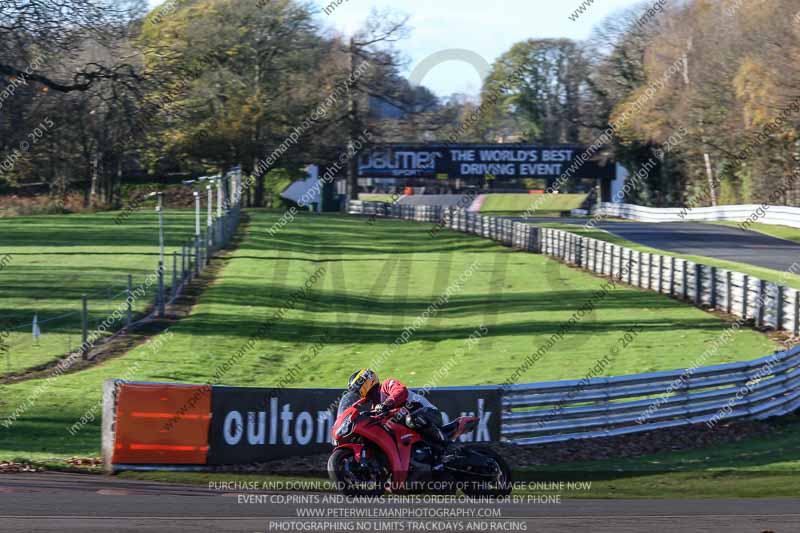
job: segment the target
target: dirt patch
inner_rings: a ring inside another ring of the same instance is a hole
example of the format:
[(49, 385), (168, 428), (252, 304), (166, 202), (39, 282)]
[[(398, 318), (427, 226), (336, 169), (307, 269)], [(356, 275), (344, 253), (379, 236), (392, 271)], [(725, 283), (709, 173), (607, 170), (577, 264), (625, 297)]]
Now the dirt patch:
[[(89, 352), (86, 358), (67, 364), (69, 354), (48, 363), (19, 373), (6, 375), (0, 378), (0, 385), (12, 384), (27, 380), (45, 378), (53, 375), (56, 370), (61, 374), (78, 372), (101, 363), (124, 355), (134, 348), (147, 342), (153, 337), (174, 326), (177, 322), (190, 315), (202, 294), (214, 284), (230, 258), (239, 246), (249, 227), (249, 219), (243, 211), (240, 227), (228, 247), (218, 252), (199, 276), (187, 284), (177, 299), (165, 309), (164, 318), (153, 317), (141, 320), (128, 328), (124, 328), (114, 335), (99, 341)], [(152, 306), (145, 311), (145, 316), (153, 315), (154, 307)], [(59, 365), (67, 366), (63, 373), (58, 369)]]

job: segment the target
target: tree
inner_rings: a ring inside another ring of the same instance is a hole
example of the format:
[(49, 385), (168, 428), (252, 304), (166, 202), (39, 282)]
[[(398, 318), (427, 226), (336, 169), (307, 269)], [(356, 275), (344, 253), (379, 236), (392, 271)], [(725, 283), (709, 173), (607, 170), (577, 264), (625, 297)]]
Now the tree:
[(135, 84), (139, 79), (135, 67), (118, 56), (113, 56), (117, 61), (109, 62), (92, 60), (65, 65), (65, 60), (76, 58), (90, 46), (112, 47), (117, 44), (130, 27), (131, 22), (141, 16), (146, 5), (143, 0), (112, 2), (101, 0), (66, 0), (55, 2), (44, 0), (6, 0), (0, 4), (0, 75), (19, 78), (39, 83), (51, 90), (66, 93), (77, 91), (86, 91), (98, 82), (105, 80)]
[(584, 103), (588, 96), (588, 63), (580, 47), (576, 42), (565, 39), (532, 39), (516, 44), (496, 61), (483, 87), (483, 100), (488, 101), (492, 95), (499, 95), (486, 117), (486, 121), (495, 132), (510, 126), (530, 141), (546, 143), (578, 143), (585, 137), (586, 131), (581, 121)]

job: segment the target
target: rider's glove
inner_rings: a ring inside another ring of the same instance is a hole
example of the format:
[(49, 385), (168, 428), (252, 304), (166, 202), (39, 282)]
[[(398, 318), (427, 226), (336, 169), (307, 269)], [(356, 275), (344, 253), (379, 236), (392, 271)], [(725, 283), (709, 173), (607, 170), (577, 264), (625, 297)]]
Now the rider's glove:
[(387, 413), (390, 409), (391, 408), (389, 405), (381, 403), (382, 404), (377, 404), (374, 408), (375, 413), (383, 414)]

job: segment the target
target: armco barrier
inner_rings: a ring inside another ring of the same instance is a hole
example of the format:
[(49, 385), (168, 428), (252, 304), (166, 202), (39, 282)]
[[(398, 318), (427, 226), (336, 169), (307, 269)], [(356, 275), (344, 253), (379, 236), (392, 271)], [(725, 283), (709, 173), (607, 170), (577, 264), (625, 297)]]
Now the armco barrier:
[(765, 207), (759, 204), (729, 205), (713, 207), (678, 208), (654, 208), (635, 205), (603, 202), (595, 213), (600, 216), (624, 218), (646, 222), (701, 222), (718, 221), (745, 222), (757, 218), (756, 222), (775, 225), (781, 225), (800, 228), (800, 208), (784, 206), (769, 206)]
[[(250, 388), (153, 383), (134, 383), (110, 380), (104, 386), (103, 433), (103, 458), (107, 470), (148, 469), (155, 465), (191, 468), (254, 463), (331, 451), (330, 432), (341, 389)], [(502, 396), (497, 386), (482, 387), (448, 387), (431, 389), (426, 394), (443, 412), (446, 419), (467, 414), (478, 416), (480, 420), (475, 430), (463, 436), (463, 441), (494, 442), (501, 440)]]
[(733, 419), (759, 419), (787, 414), (800, 408), (800, 347), (752, 361), (672, 371), (612, 377), (533, 384), (513, 385), (504, 391), (504, 412), (502, 433), (505, 439), (520, 444), (533, 444), (555, 442), (579, 438), (605, 437), (658, 429), (704, 423), (711, 425)]

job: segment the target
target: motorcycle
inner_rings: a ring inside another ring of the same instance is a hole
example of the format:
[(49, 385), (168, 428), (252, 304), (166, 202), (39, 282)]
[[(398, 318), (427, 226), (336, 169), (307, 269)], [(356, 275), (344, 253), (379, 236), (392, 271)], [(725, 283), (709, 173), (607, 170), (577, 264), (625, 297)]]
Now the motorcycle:
[(382, 413), (370, 410), (368, 401), (353, 393), (348, 393), (340, 399), (337, 417), (332, 429), (332, 441), (335, 447), (328, 461), (329, 478), (338, 489), (349, 496), (381, 496), (388, 490), (395, 492), (431, 492), (454, 493), (458, 488), (467, 496), (505, 496), (511, 492), (511, 471), (503, 458), (491, 449), (473, 445), (455, 444), (456, 439), (463, 434), (473, 430), (479, 421), (477, 417), (460, 417), (441, 428), (444, 437), (453, 442), (445, 453), (439, 446), (426, 442), (419, 433), (409, 428), (405, 421), (407, 410), (404, 406)]

